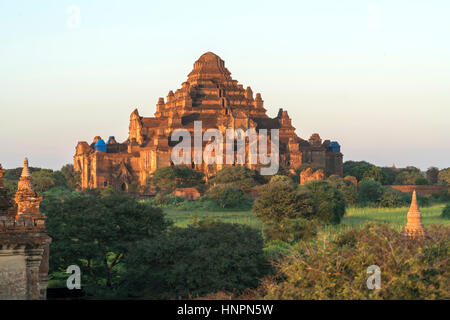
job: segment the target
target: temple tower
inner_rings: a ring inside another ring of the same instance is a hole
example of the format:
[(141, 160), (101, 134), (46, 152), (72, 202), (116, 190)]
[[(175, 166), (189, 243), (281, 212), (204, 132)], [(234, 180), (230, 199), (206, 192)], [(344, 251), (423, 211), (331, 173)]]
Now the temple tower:
[(421, 220), (421, 213), (418, 206), (415, 189), (412, 196), (412, 200), (409, 211), (407, 215), (407, 223), (404, 230), (404, 235), (412, 239), (418, 239), (425, 238), (426, 234), (423, 226)]

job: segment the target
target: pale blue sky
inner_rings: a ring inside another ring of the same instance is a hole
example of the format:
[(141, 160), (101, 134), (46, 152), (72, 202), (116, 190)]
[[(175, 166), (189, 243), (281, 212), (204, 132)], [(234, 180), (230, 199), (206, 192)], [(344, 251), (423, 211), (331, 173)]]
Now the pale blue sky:
[[(7, 168), (21, 166), (24, 156), (30, 157), (30, 165), (56, 169), (67, 163), (71, 163), (77, 140), (91, 141), (96, 134), (106, 138), (113, 134), (120, 142), (127, 138), (129, 115), (136, 106), (143, 116), (153, 116), (158, 98), (179, 87), (190, 71), (195, 60), (204, 52), (211, 51), (222, 57), (233, 77), (245, 86), (250, 85), (254, 92), (261, 92), (270, 116), (275, 116), (279, 107), (287, 108), (299, 136), (306, 138), (316, 131), (325, 139), (339, 140), (345, 160), (366, 160), (379, 165), (418, 166), (424, 169), (432, 165), (442, 168), (450, 166), (450, 2), (446, 1), (244, 1), (128, 1), (0, 0), (0, 163)], [(73, 16), (69, 10), (72, 5), (80, 8), (80, 25), (73, 27)]]

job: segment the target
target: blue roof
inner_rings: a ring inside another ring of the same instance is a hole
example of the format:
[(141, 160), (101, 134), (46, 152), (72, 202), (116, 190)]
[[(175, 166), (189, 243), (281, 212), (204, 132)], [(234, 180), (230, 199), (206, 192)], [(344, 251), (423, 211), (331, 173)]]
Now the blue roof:
[(106, 142), (105, 144), (104, 140), (101, 139), (97, 141), (94, 146), (94, 150), (97, 151), (102, 152), (106, 152)]

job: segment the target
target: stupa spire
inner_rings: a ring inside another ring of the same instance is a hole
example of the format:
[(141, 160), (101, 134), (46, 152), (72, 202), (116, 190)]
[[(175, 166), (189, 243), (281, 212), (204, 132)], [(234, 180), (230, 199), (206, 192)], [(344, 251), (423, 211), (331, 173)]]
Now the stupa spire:
[(412, 239), (423, 238), (425, 237), (425, 231), (421, 219), (421, 213), (418, 206), (416, 192), (414, 189), (412, 196), (412, 200), (411, 203), (410, 208), (407, 215), (407, 223), (404, 230), (404, 235)]
[(28, 159), (26, 157), (24, 160), (24, 164), (22, 172), (21, 177), (30, 177), (30, 175), (28, 163)]

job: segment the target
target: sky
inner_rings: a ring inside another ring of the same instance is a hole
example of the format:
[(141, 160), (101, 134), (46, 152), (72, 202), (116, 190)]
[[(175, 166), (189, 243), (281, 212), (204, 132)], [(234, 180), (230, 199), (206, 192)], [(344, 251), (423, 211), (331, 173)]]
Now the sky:
[(432, 165), (442, 168), (450, 167), (450, 1), (376, 1), (350, 0), (334, 1), (180, 1), (28, 0), (0, 0), (0, 163), (6, 168), (21, 167), (25, 156), (29, 158), (31, 166), (58, 169), (66, 163), (72, 163), (77, 141), (91, 142), (96, 135), (106, 138), (114, 135), (119, 142), (127, 139), (130, 113), (137, 107), (142, 116), (153, 116), (158, 99), (179, 88), (201, 54), (211, 51), (220, 56), (234, 79), (260, 93), (269, 116), (275, 117), (279, 108), (287, 109), (298, 135), (305, 139), (317, 131), (323, 139), (338, 140), (345, 160), (365, 160), (380, 166), (415, 166), (425, 170)]

